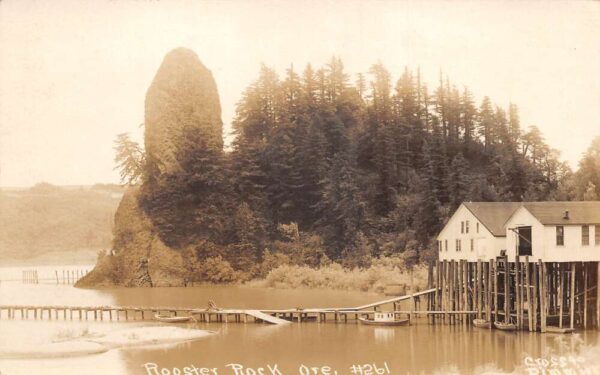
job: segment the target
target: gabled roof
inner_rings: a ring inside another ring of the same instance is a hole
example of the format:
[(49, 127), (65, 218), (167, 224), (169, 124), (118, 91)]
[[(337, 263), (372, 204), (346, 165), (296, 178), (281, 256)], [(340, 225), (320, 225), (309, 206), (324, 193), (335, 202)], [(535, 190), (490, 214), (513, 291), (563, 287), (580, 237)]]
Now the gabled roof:
[[(600, 224), (600, 201), (563, 201), (561, 202), (523, 202), (522, 204), (538, 221), (544, 225), (571, 225), (594, 224)], [(569, 212), (569, 219), (565, 219), (565, 211)]]
[(506, 231), (504, 225), (516, 210), (521, 206), (522, 202), (464, 202), (463, 205), (496, 237), (502, 236), (502, 237), (506, 236)]

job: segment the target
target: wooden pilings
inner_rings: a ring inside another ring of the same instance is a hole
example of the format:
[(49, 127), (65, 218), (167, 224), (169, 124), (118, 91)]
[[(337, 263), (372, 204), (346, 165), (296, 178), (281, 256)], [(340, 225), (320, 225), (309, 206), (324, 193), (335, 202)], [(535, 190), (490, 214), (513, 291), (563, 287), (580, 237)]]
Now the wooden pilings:
[(575, 276), (576, 264), (571, 262), (570, 284), (569, 302), (570, 306), (570, 328), (572, 329), (574, 328), (575, 300), (576, 302), (575, 293), (576, 274)]
[(596, 265), (596, 318), (596, 325), (597, 329), (600, 329), (600, 263), (599, 261)]
[(533, 304), (531, 298), (532, 293), (531, 286), (531, 277), (529, 269), (529, 258), (527, 255), (525, 258), (525, 298), (527, 298), (527, 327), (530, 333), (534, 331), (533, 326), (533, 315), (534, 313), (532, 308)]
[[(546, 332), (550, 328), (562, 328), (567, 321), (567, 327), (587, 329), (593, 327), (600, 328), (600, 262), (544, 262), (540, 259), (530, 260), (528, 256), (516, 256), (512, 262), (506, 257), (499, 257), (485, 261), (481, 258), (475, 262), (468, 262), (464, 260), (440, 260), (433, 271), (435, 289), (430, 306), (432, 322), (450, 324), (471, 322), (474, 317), (491, 323), (500, 322), (513, 324), (520, 330)], [(472, 311), (472, 313), (453, 314), (458, 311)]]
[(503, 292), (504, 302), (504, 323), (510, 323), (511, 301), (510, 284), (509, 277), (510, 279), (510, 266), (506, 257), (503, 260), (504, 269), (503, 276), (504, 283), (503, 281), (504, 288)]

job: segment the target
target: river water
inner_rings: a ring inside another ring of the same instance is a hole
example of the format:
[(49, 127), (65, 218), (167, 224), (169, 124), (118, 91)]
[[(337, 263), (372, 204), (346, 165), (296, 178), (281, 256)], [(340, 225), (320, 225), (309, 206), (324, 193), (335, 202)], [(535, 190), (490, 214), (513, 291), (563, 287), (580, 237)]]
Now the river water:
[[(149, 374), (148, 368), (156, 368), (164, 374), (183, 372), (186, 366), (217, 368), (218, 374), (236, 374), (228, 364), (236, 363), (257, 370), (261, 367), (274, 366), (283, 374), (325, 374), (327, 369), (312, 370), (308, 368), (326, 366), (339, 375), (361, 373), (355, 365), (372, 364), (392, 374), (477, 373), (531, 372), (531, 364), (534, 360), (538, 370), (549, 366), (544, 361), (579, 361), (577, 369), (590, 368), (598, 363), (583, 363), (594, 358), (589, 353), (600, 348), (599, 335), (593, 330), (567, 335), (528, 333), (510, 333), (459, 326), (431, 325), (423, 318), (409, 327), (377, 327), (329, 322), (293, 324), (282, 326), (272, 326), (263, 324), (209, 323), (188, 324), (187, 327), (207, 329), (217, 333), (204, 339), (173, 345), (152, 346), (115, 349), (101, 354), (51, 359), (0, 359), (0, 373), (9, 374)], [(208, 300), (214, 300), (219, 307), (246, 308), (342, 307), (359, 305), (387, 298), (377, 294), (323, 290), (279, 290), (238, 286), (209, 286), (186, 288), (122, 288), (95, 290), (80, 289), (50, 281), (55, 268), (37, 268), (41, 278), (48, 274), (48, 281), (35, 285), (12, 281), (0, 281), (0, 304), (77, 305), (123, 305), (205, 307)], [(39, 321), (20, 321), (18, 314), (16, 319), (8, 321), (5, 312), (0, 321), (0, 348), (56, 331), (88, 328), (103, 331), (135, 325), (156, 325), (160, 323), (147, 322)], [(0, 280), (17, 279), (24, 268), (0, 268)], [(363, 367), (362, 375), (369, 375), (367, 367)], [(252, 375), (252, 369), (243, 374)]]

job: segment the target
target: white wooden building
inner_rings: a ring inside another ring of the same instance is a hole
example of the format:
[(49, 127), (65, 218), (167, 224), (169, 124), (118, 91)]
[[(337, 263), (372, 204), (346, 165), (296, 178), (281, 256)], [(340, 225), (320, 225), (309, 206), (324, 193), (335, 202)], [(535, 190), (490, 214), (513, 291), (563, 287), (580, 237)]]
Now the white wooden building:
[(585, 202), (524, 202), (507, 221), (505, 225), (507, 233), (506, 249), (509, 259), (514, 259), (515, 255), (530, 255), (532, 259), (540, 259), (544, 262), (549, 262), (600, 261), (600, 201), (589, 201)]
[(534, 260), (540, 259), (545, 262), (600, 261), (600, 202), (596, 201), (588, 202), (464, 202), (457, 210), (437, 237), (439, 260), (466, 260), (473, 263), (480, 259), (484, 261), (497, 258), (504, 249), (510, 260), (514, 259), (517, 253), (521, 256), (529, 255)]
[(466, 260), (470, 262), (475, 262), (479, 259), (488, 260), (499, 255), (501, 250), (506, 249), (506, 234), (505, 223), (520, 206), (520, 203), (510, 202), (463, 202), (449, 220), (437, 237), (439, 260)]

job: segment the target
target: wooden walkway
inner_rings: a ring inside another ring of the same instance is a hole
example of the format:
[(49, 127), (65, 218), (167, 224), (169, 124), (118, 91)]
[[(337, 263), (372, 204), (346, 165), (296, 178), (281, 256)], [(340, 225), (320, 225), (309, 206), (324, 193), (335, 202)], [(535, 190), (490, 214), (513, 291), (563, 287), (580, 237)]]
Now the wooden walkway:
[(378, 307), (382, 305), (388, 304), (392, 304), (407, 300), (413, 299), (425, 295), (435, 293), (436, 288), (433, 288), (426, 290), (408, 295), (401, 296), (373, 303), (360, 306), (346, 310), (363, 310)]
[[(263, 322), (271, 324), (287, 324), (293, 321), (299, 323), (309, 321), (325, 322), (329, 320), (336, 322), (358, 322), (360, 317), (373, 317), (376, 311), (384, 305), (393, 305), (393, 310), (397, 316), (404, 315), (409, 317), (436, 314), (441, 312), (417, 310), (414, 303), (412, 310), (400, 310), (398, 303), (402, 301), (413, 299), (413, 301), (420, 296), (434, 293), (436, 289), (430, 289), (417, 293), (388, 299), (377, 302), (355, 307), (344, 308), (270, 309), (261, 310), (251, 309), (199, 309), (175, 307), (102, 306), (60, 306), (0, 305), (0, 318), (40, 319), (85, 320), (107, 321), (134, 320), (153, 320), (156, 314), (176, 316), (189, 316), (193, 321), (222, 323), (235, 322), (241, 323), (254, 322)], [(458, 311), (454, 314), (472, 314), (474, 311)]]
[(245, 310), (244, 312), (248, 315), (252, 316), (257, 319), (261, 320), (268, 323), (275, 324), (289, 324), (290, 322), (291, 321), (284, 320), (275, 316), (270, 315), (262, 312), (258, 310)]

